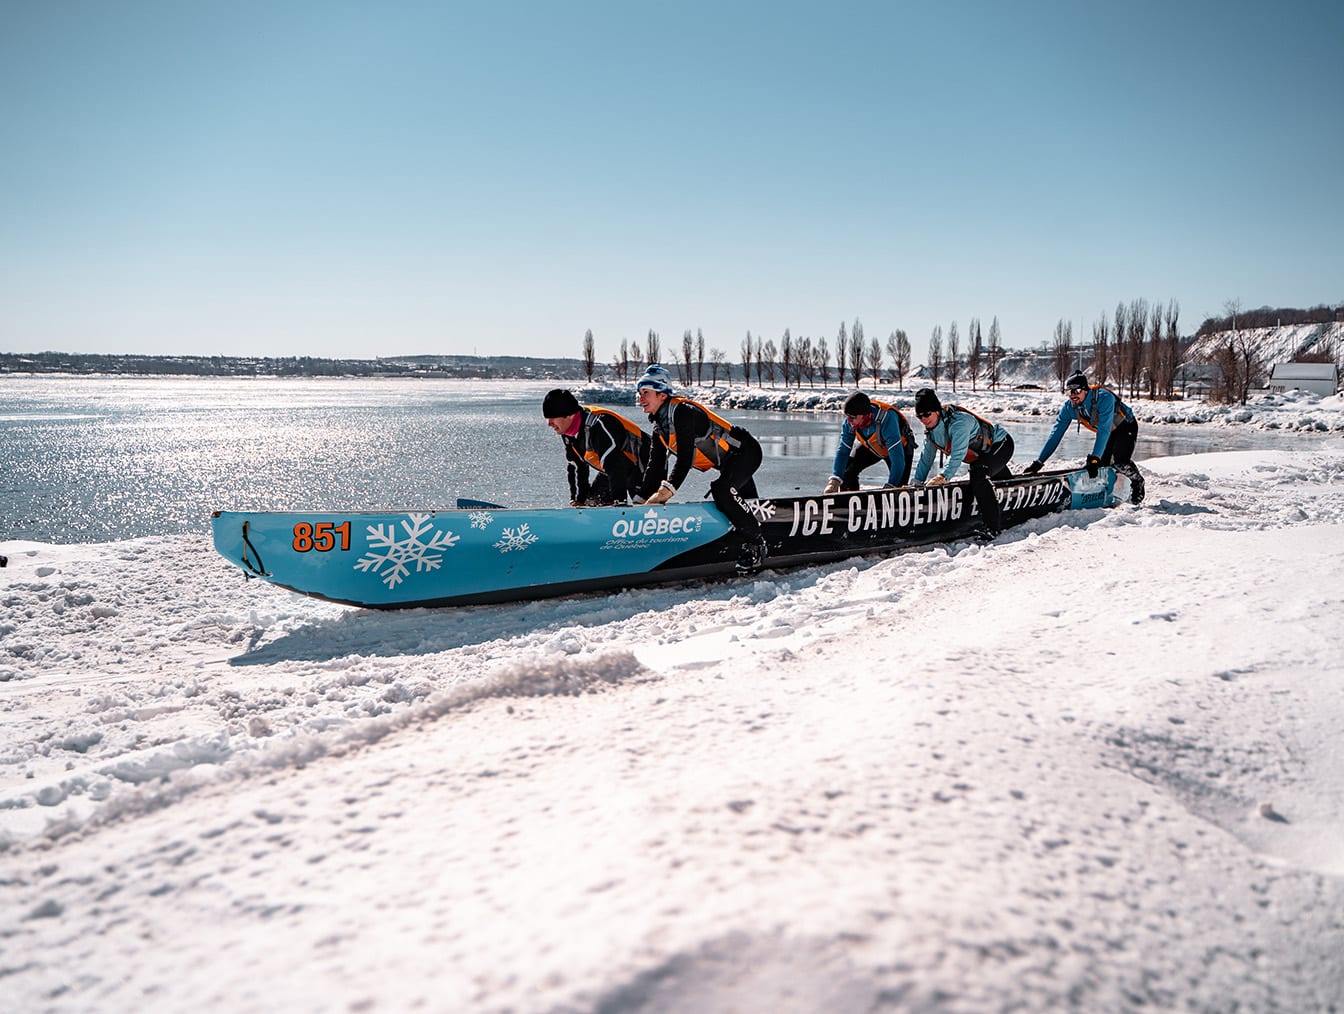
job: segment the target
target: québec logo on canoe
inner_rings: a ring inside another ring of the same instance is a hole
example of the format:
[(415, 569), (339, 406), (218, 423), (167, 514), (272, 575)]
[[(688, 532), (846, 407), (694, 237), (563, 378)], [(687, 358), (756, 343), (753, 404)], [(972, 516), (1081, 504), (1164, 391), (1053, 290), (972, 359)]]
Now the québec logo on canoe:
[(642, 518), (627, 519), (623, 518), (614, 522), (611, 530), (612, 538), (637, 538), (668, 535), (687, 535), (700, 532), (704, 520), (698, 516), (684, 517), (665, 517), (652, 507)]

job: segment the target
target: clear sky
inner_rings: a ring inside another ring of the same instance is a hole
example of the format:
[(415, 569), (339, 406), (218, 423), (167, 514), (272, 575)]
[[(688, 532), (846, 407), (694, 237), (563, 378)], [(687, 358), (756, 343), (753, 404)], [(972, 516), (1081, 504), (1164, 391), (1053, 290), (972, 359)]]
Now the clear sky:
[(744, 335), (827, 337), (860, 318), (869, 339), (905, 328), (920, 360), (933, 327), (998, 317), (1007, 347), (1037, 346), (1063, 317), (1079, 332), (1121, 300), (1179, 301), (1186, 333), (1225, 304), (1301, 306), (1344, 301), (1344, 4), (1311, 2), (942, 3), (691, 0), (462, 3), (317, 0), (0, 0), (0, 350), (356, 357), (415, 353), (579, 355), (584, 330), (593, 329), (600, 360), (652, 329), (674, 350), (689, 327), (734, 359)]

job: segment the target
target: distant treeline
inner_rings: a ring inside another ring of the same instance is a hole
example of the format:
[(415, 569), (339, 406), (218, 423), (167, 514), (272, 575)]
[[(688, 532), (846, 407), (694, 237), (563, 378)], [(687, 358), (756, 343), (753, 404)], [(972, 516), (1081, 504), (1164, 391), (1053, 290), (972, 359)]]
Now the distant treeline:
[(1321, 304), (1308, 309), (1263, 307), (1238, 313), (1234, 315), (1206, 319), (1196, 332), (1196, 337), (1232, 330), (1236, 328), (1260, 328), (1306, 324), (1329, 323), (1344, 318), (1344, 304), (1329, 306)]
[(579, 362), (572, 359), (528, 359), (524, 357), (458, 357), (414, 356), (368, 359), (330, 359), (307, 357), (158, 356), (126, 354), (88, 354), (46, 351), (34, 353), (0, 353), (0, 373), (37, 373), (202, 376), (349, 377), (418, 376), (474, 379), (504, 377), (579, 377)]

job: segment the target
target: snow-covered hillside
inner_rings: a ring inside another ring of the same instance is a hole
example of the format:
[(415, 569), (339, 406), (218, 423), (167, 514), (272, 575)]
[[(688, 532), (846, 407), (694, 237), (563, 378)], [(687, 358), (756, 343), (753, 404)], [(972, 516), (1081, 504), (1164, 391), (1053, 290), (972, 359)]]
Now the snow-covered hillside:
[[(1344, 352), (1344, 322), (1305, 324), (1239, 330), (1236, 337), (1247, 341), (1267, 370), (1275, 364), (1290, 362), (1305, 354), (1325, 353), (1338, 359)], [(1187, 350), (1186, 359), (1190, 362), (1206, 362), (1217, 348), (1226, 343), (1231, 335), (1227, 332), (1217, 332), (1196, 339)]]

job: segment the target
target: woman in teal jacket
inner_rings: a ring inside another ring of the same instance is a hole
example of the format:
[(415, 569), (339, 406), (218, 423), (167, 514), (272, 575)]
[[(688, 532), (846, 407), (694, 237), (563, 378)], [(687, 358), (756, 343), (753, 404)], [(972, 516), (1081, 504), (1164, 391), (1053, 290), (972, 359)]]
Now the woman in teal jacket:
[(915, 471), (914, 482), (923, 483), (932, 469), (935, 450), (941, 452), (946, 463), (941, 472), (927, 480), (930, 485), (946, 483), (954, 478), (963, 463), (969, 465), (969, 485), (983, 520), (975, 535), (983, 541), (994, 539), (1001, 530), (1000, 511), (992, 480), (1012, 478), (1007, 465), (1014, 451), (1013, 439), (1002, 426), (990, 423), (967, 410), (954, 405), (944, 407), (933, 390), (926, 388), (916, 393), (915, 411), (926, 431), (926, 438)]

